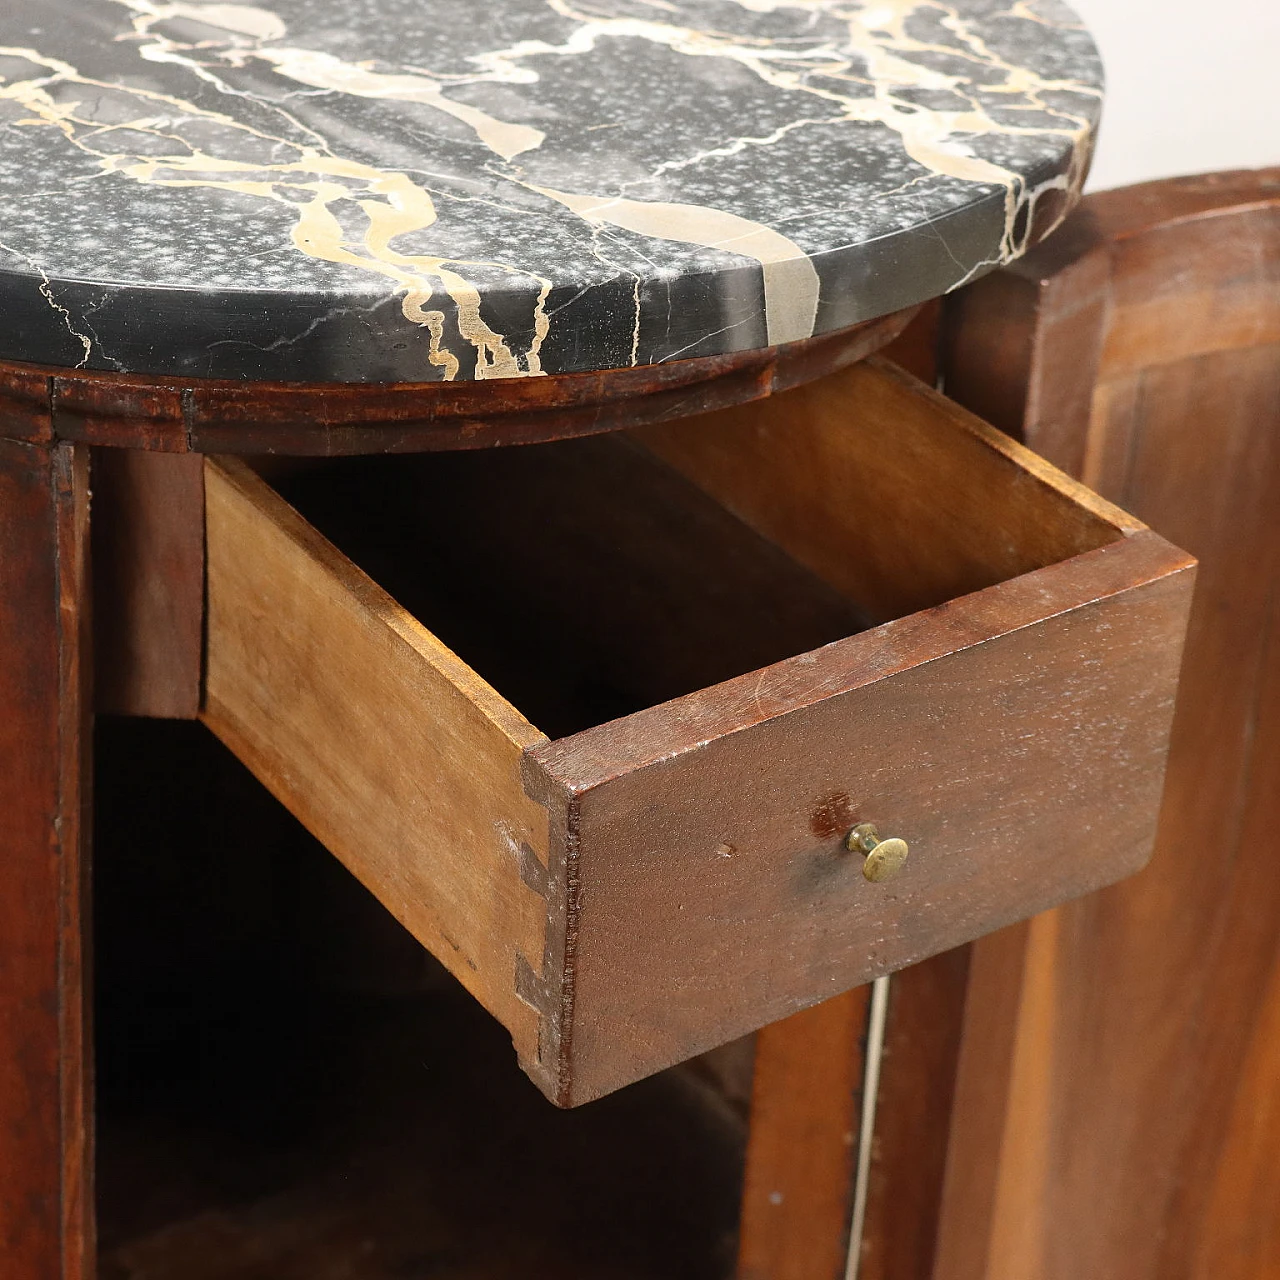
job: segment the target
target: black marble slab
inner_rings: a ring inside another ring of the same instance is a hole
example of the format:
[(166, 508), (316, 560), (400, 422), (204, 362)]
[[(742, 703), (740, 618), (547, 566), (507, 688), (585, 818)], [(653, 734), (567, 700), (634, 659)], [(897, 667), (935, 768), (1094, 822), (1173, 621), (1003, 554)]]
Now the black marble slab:
[(1101, 102), (1101, 67), (1090, 36), (1060, 0), (345, 0), (267, 0), (261, 5), (141, 0), (12, 0), (0, 7), (0, 357), (83, 368), (189, 376), (355, 382), (509, 377), (596, 370), (763, 347), (835, 330), (940, 294), (1019, 253), (1065, 214), (1085, 176)]

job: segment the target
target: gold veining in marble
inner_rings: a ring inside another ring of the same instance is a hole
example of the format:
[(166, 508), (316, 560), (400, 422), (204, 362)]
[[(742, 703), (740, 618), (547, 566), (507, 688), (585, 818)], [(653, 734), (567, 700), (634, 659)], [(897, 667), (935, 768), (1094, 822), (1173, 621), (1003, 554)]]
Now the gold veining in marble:
[[(431, 195), (403, 173), (381, 169), (294, 144), (187, 102), (147, 90), (122, 88), (81, 76), (74, 68), (31, 49), (0, 47), (0, 54), (23, 58), (49, 70), (48, 77), (0, 85), (0, 97), (18, 101), (33, 115), (19, 125), (48, 125), (59, 129), (73, 146), (95, 157), (104, 173), (119, 173), (143, 184), (165, 187), (201, 186), (226, 190), (290, 205), (298, 217), (291, 234), (293, 246), (307, 255), (383, 274), (403, 289), (402, 311), (408, 321), (425, 326), (431, 335), (430, 360), (451, 380), (459, 369), (457, 357), (443, 346), (444, 313), (426, 308), (438, 283), (455, 302), (459, 332), (475, 349), (477, 379), (541, 374), (538, 352), (546, 332), (545, 303), (549, 283), (541, 279), (534, 344), (522, 364), (481, 317), (479, 292), (455, 267), (469, 265), (435, 257), (403, 255), (392, 248), (392, 241), (405, 233), (425, 230), (437, 219)], [(277, 143), (298, 153), (296, 160), (266, 165), (214, 156), (186, 142), (166, 119), (166, 110)], [(49, 90), (53, 86), (80, 85), (137, 101), (141, 115), (106, 126), (77, 114), (77, 100), (56, 100)], [(110, 135), (126, 130), (181, 146), (185, 151), (154, 155), (110, 150)], [(342, 203), (357, 206), (367, 222), (364, 234), (353, 248), (333, 207)]]
[[(289, 43), (286, 23), (261, 6), (167, 0), (114, 0), (128, 10), (141, 58), (185, 67), (222, 93), (237, 94), (217, 70), (259, 61), (290, 82), (339, 95), (422, 105), (461, 121), (503, 166), (493, 172), (504, 181), (553, 201), (591, 225), (740, 255), (762, 266), (767, 337), (771, 345), (812, 335), (821, 292), (815, 263), (792, 237), (725, 208), (630, 197), (628, 181), (611, 191), (564, 191), (529, 179), (519, 159), (539, 150), (546, 135), (527, 123), (506, 120), (445, 94), (451, 84), (487, 82), (514, 85), (538, 82), (531, 58), (583, 56), (605, 39), (639, 39), (689, 57), (730, 59), (772, 88), (822, 103), (821, 113), (785, 123), (763, 136), (744, 136), (662, 162), (645, 182), (711, 158), (769, 147), (798, 129), (851, 122), (883, 126), (899, 138), (906, 155), (929, 174), (1004, 189), (1004, 233), (994, 258), (974, 266), (964, 277), (1019, 254), (1037, 201), (1049, 190), (1077, 191), (1089, 158), (1091, 122), (1048, 100), (1057, 91), (1096, 96), (1096, 88), (1073, 80), (1051, 80), (999, 56), (954, 6), (928, 0), (733, 0), (741, 9), (761, 14), (793, 9), (839, 17), (845, 39), (817, 46), (689, 27), (663, 17), (679, 8), (653, 0), (651, 19), (600, 13), (574, 0), (544, 0), (548, 9), (574, 26), (562, 45), (529, 39), (469, 57), (473, 69), (448, 78), (414, 69), (393, 72)], [(295, 214), (290, 243), (302, 254), (384, 276), (400, 291), (403, 316), (430, 332), (429, 362), (452, 379), (461, 365), (446, 343), (446, 313), (431, 304), (441, 291), (452, 300), (457, 330), (475, 352), (475, 378), (537, 376), (550, 323), (546, 305), (552, 282), (517, 261), (472, 261), (396, 248), (404, 236), (429, 232), (438, 219), (432, 195), (408, 173), (344, 157), (277, 103), (270, 105), (307, 143), (254, 128), (232, 117), (156, 91), (95, 80), (33, 48), (5, 48), (0, 53), (29, 60), (48, 74), (0, 85), (0, 97), (21, 103), (30, 114), (20, 125), (55, 128), (107, 173), (157, 187), (207, 187), (288, 205)], [(522, 277), (536, 290), (529, 349), (518, 356), (481, 315), (482, 295), (471, 277), (479, 269)], [(1031, 187), (1019, 173), (976, 155), (968, 139), (1002, 134), (1059, 137), (1072, 157), (1069, 168)], [(236, 158), (182, 137), (184, 123), (215, 123), (229, 142), (246, 137), (269, 141), (288, 158), (266, 164)], [(1036, 120), (1024, 125), (993, 117), (967, 75), (947, 74), (912, 58), (931, 54), (967, 61), (987, 98), (1004, 98)], [(74, 85), (135, 106), (136, 117), (106, 124), (78, 111)], [(956, 43), (932, 44), (910, 34), (911, 19), (926, 10), (936, 16)], [(198, 24), (217, 38), (183, 41), (156, 29), (177, 19)], [(902, 95), (914, 90), (939, 91), (966, 104), (954, 108), (926, 107)], [(1013, 0), (1009, 15), (1043, 23), (1031, 0)], [(145, 148), (112, 147), (126, 132), (145, 136)], [(636, 280), (634, 362), (639, 338), (641, 294)]]

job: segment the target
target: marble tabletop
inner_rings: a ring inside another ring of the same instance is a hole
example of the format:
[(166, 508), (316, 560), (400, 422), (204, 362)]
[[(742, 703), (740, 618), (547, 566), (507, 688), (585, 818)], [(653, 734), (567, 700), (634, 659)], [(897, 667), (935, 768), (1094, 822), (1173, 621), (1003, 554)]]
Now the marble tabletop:
[(13, 0), (0, 11), (0, 358), (80, 368), (201, 377), (366, 382), (522, 377), (643, 365), (788, 343), (836, 330), (941, 294), (1019, 253), (1065, 214), (1084, 180), (1101, 103), (1101, 66), (1088, 32), (1059, 0), (342, 0), (268, 0), (260, 5), (159, 0)]

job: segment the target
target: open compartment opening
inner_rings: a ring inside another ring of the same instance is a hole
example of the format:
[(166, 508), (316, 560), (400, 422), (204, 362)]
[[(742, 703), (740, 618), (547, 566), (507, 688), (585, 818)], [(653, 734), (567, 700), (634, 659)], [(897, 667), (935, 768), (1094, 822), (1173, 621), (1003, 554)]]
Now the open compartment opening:
[(98, 728), (96, 876), (98, 1206), (101, 1280), (578, 1280), (719, 1280), (732, 1272), (745, 1131), (744, 1110), (693, 1070), (672, 1070), (578, 1112), (553, 1109), (516, 1067), (509, 1037), (199, 724), (102, 718)]

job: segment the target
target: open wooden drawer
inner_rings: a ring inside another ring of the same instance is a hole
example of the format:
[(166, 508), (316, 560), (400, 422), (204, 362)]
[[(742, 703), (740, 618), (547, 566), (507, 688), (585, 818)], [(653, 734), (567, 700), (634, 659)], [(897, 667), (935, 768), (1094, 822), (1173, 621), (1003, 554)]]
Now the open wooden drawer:
[[(875, 359), (774, 399), (634, 433), (511, 450), (323, 463), (275, 482), (297, 508), (242, 462), (207, 460), (207, 723), (509, 1030), (526, 1071), (561, 1106), (583, 1102), (849, 988), (1133, 872), (1149, 856), (1192, 578), (1191, 558), (893, 366)], [(844, 838), (861, 821), (909, 842), (910, 857), (896, 878), (871, 884)]]

